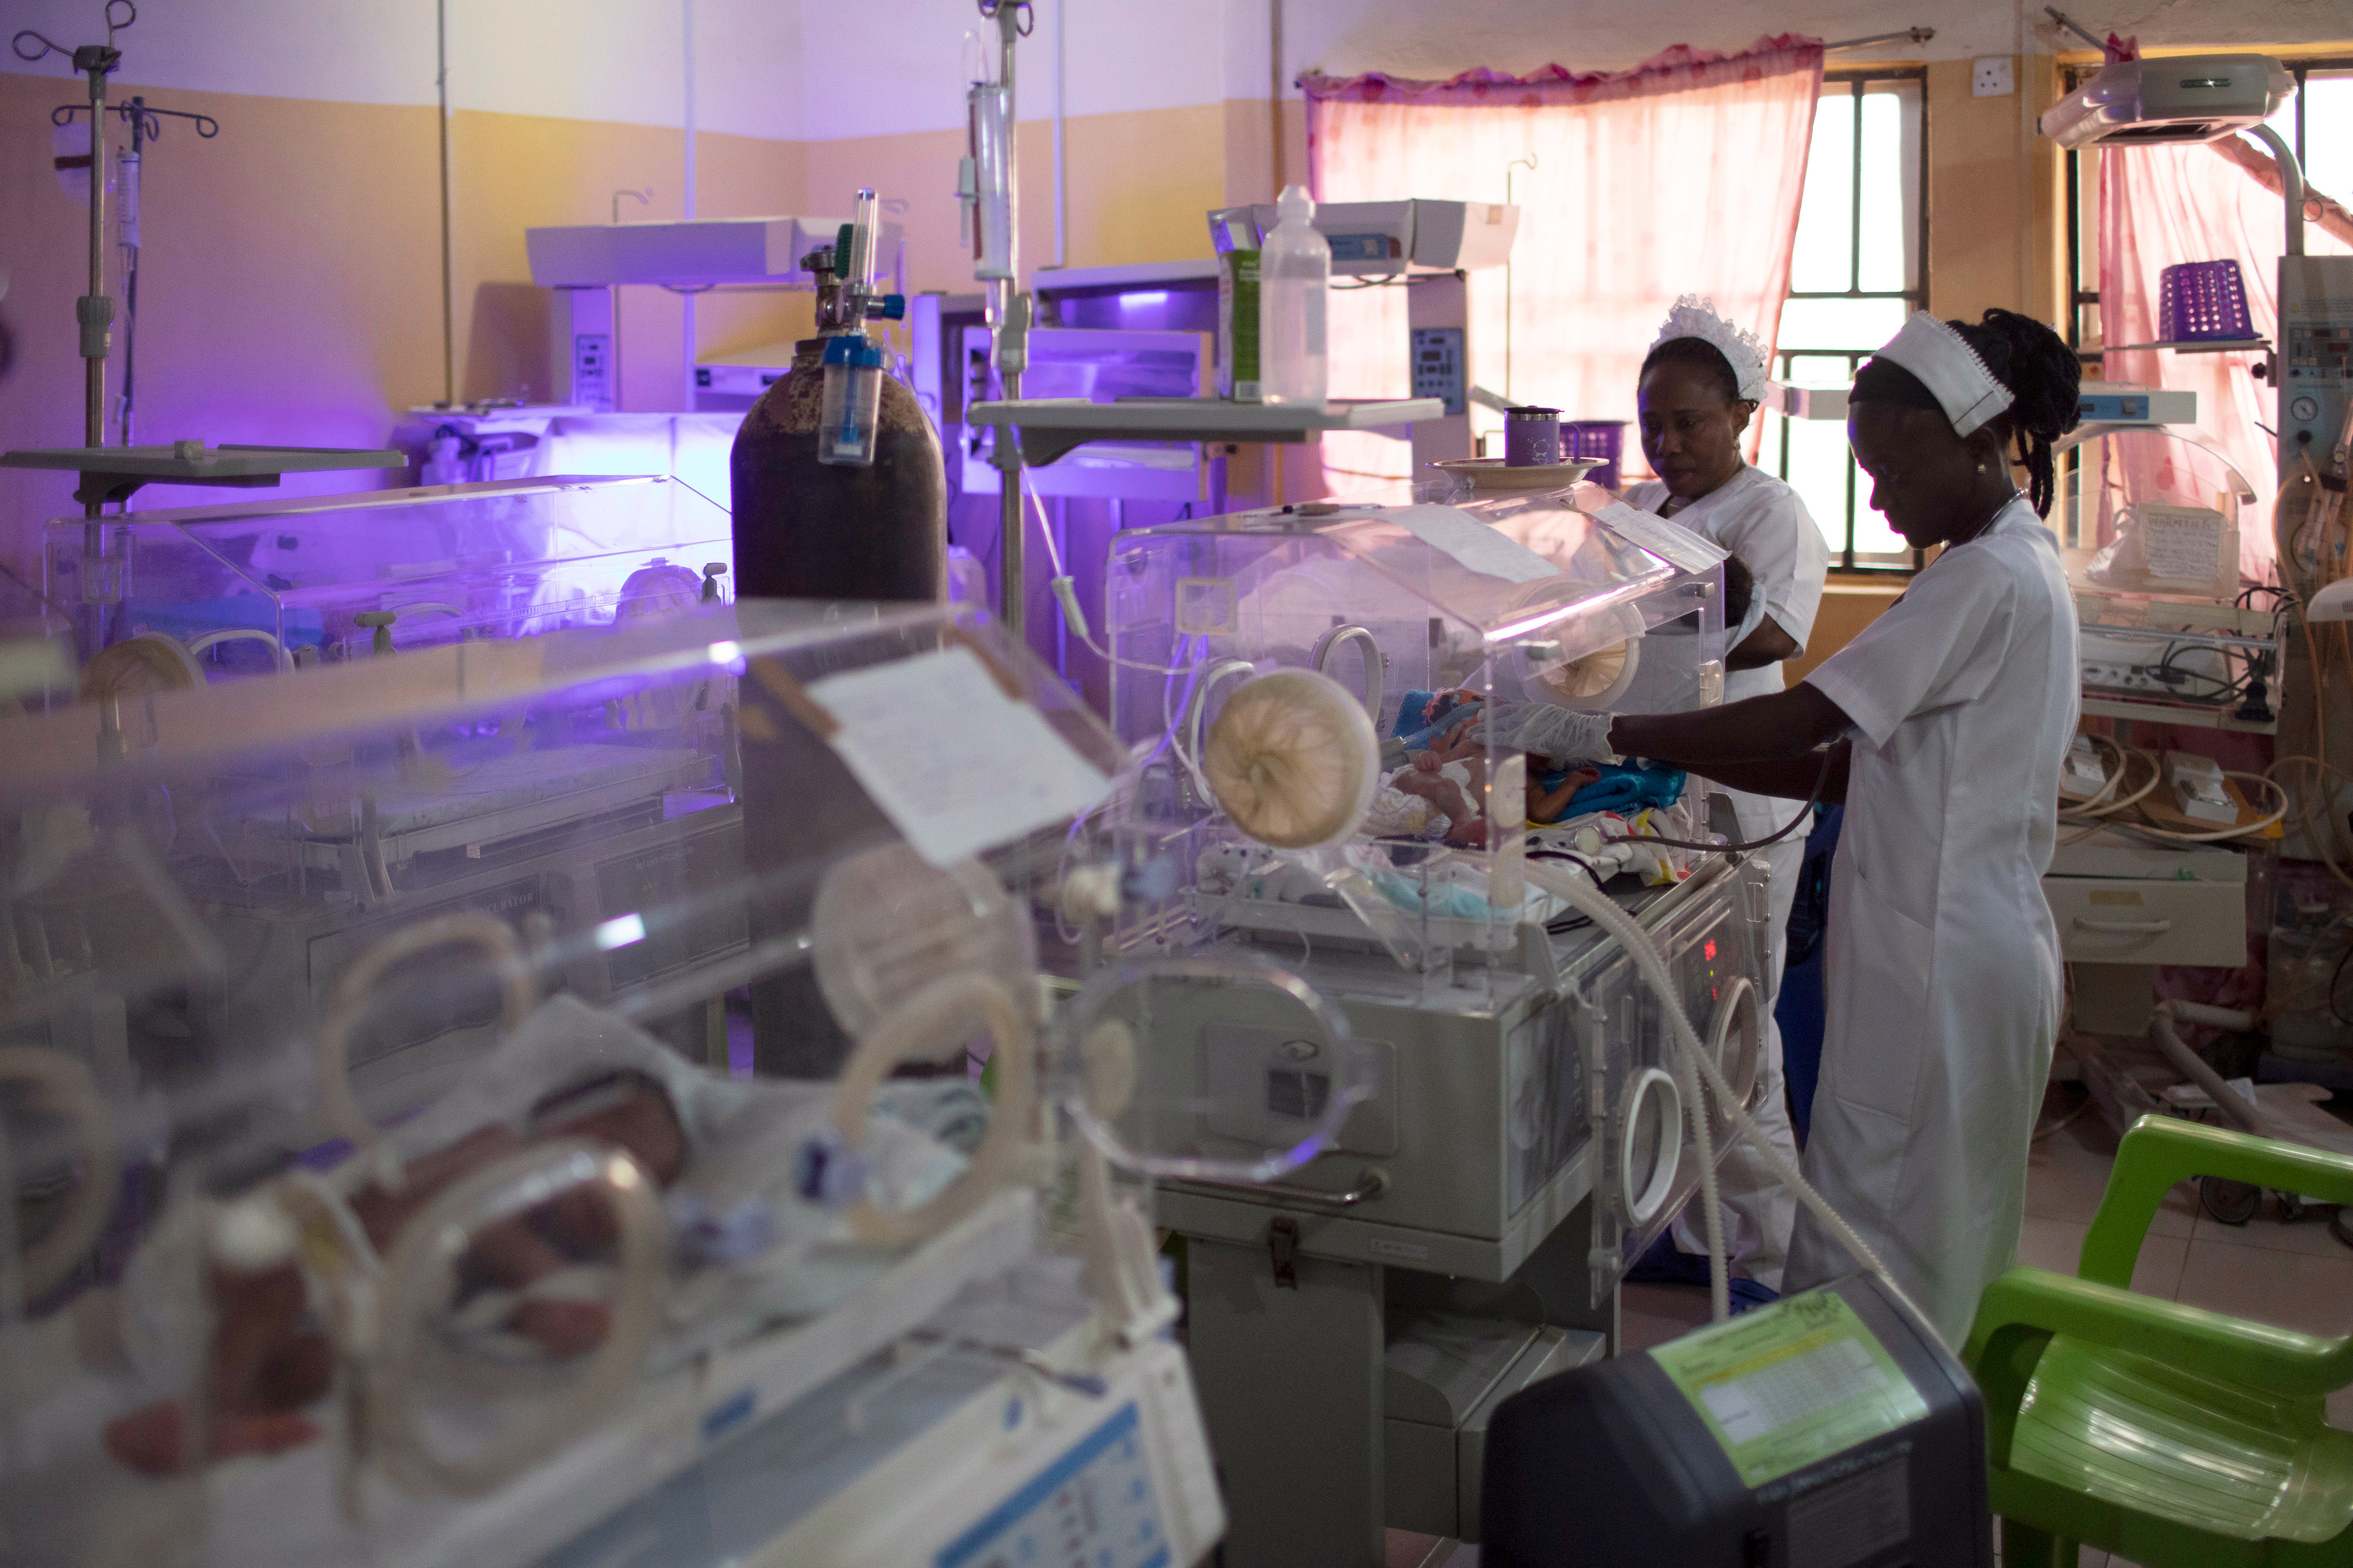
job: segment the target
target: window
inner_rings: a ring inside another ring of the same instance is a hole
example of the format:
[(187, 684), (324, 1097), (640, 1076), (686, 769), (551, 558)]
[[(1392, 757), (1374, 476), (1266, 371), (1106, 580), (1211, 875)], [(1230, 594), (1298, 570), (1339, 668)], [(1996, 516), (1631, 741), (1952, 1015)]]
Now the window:
[[(1732, 319), (1762, 328), (1782, 310), (1821, 81), (1813, 48), (1769, 47), (1698, 66), (1652, 63), (1588, 100), (1540, 83), (1530, 104), (1446, 86), (1398, 96), (1320, 95), (1310, 101), (1319, 194), (1326, 200), (1391, 200), (1413, 193), (1515, 204), (1521, 222), (1510, 264), (1469, 276), (1466, 354), (1472, 379), (1514, 401), (1559, 407), (1567, 417), (1624, 420), (1633, 414), (1640, 363), (1667, 311), (1683, 292), (1710, 296)], [(1335, 284), (1329, 309), (1332, 390), (1336, 396), (1405, 396), (1409, 302), (1435, 298), (1419, 288), (1352, 289)], [(1335, 489), (1361, 488), (1366, 478), (1404, 472), (1412, 454), (1396, 440), (1340, 431), (1320, 443), (1327, 481)], [(1483, 407), (1470, 419), (1473, 429), (1493, 427)]]
[[(2296, 92), (2269, 123), (2295, 151), (2309, 189), (2353, 206), (2353, 58), (2337, 58), (2284, 61), (2296, 83)], [(2100, 246), (2097, 163), (2070, 151), (2064, 162), (2069, 276), (2073, 280), (2070, 341), (2078, 346), (2105, 342), (2098, 282)], [(2063, 502), (2063, 537), (2069, 545), (2091, 544), (2083, 497), (2082, 447), (2064, 458), (2061, 486)], [(2070, 92), (2101, 68), (2095, 64), (2068, 67), (2063, 80)], [(2100, 375), (2100, 356), (2095, 349), (2085, 358), (2086, 379)]]
[[(2285, 62), (2296, 83), (2296, 93), (2269, 123), (2294, 148), (2308, 187), (2353, 207), (2353, 59), (2334, 58)], [(2090, 184), (2096, 168), (2084, 164), (2080, 151), (2066, 154), (2066, 198), (2068, 210), (2069, 276), (2073, 279), (2072, 342), (2099, 340), (2097, 208)], [(2067, 68), (2063, 82), (2070, 92), (2100, 68), (2088, 65)]]
[[(1775, 374), (1791, 385), (1842, 388), (1851, 384), (1861, 362), (1894, 333), (1926, 298), (1927, 212), (1923, 197), (1926, 174), (1925, 70), (1829, 73), (1816, 111), (1793, 259), (1789, 296), (1781, 319)], [(1766, 413), (1758, 462), (1800, 490), (1841, 570), (1913, 569), (1916, 556), (1868, 501), (1868, 487), (1849, 448), (1842, 422), (1791, 419)]]

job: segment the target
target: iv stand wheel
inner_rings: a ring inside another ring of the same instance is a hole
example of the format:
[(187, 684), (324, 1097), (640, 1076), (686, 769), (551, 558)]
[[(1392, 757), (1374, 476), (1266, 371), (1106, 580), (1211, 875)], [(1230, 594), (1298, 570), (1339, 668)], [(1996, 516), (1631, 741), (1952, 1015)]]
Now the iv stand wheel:
[(2253, 1218), (2261, 1207), (2263, 1190), (2259, 1186), (2211, 1176), (2200, 1177), (2200, 1204), (2207, 1213), (2221, 1223), (2242, 1227)]

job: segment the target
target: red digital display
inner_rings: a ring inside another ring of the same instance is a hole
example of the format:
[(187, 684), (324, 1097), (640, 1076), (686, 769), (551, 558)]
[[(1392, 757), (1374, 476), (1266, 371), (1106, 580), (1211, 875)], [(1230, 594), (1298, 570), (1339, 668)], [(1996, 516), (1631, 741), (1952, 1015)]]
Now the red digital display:
[(1703, 950), (1704, 958), (1712, 962), (1716, 958), (1716, 943), (1711, 939), (1704, 942)]

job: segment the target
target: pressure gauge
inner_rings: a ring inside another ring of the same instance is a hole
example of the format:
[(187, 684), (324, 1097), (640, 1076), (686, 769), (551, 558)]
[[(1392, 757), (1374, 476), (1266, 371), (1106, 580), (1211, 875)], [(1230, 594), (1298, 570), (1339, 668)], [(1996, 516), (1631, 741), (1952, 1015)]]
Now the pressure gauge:
[(2319, 416), (2319, 405), (2317, 400), (2309, 395), (2296, 396), (2290, 404), (2290, 416), (2298, 421), (2312, 421)]

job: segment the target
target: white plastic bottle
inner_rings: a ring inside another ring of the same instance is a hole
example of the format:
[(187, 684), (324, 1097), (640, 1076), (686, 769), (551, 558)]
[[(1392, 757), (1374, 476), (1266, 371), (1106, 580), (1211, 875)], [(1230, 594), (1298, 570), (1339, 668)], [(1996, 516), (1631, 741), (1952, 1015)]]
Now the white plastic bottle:
[(1315, 204), (1302, 186), (1285, 187), (1278, 201), (1279, 223), (1263, 242), (1260, 266), (1261, 399), (1266, 404), (1322, 407), (1328, 400), (1326, 313), (1331, 262), (1330, 244), (1312, 225)]

